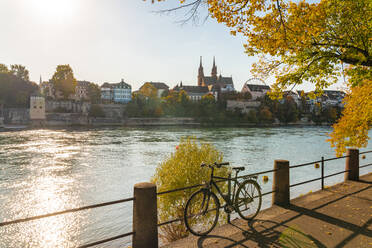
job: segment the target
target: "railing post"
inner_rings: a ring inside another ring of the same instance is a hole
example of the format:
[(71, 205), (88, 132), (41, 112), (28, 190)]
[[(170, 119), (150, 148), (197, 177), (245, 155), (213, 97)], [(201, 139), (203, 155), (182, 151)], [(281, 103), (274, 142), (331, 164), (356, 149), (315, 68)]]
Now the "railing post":
[(156, 185), (152, 183), (143, 182), (145, 183), (138, 183), (134, 185), (134, 191), (133, 214), (133, 231), (134, 233), (132, 241), (133, 248), (158, 248), (158, 240), (157, 217), (157, 206)]
[[(228, 198), (231, 199), (232, 199), (231, 194), (231, 173), (229, 173), (228, 178), (229, 179), (228, 182)], [(227, 213), (227, 223), (229, 223), (230, 225), (231, 221), (231, 214), (229, 213)]]
[(273, 188), (272, 201), (273, 206), (274, 204), (284, 206), (288, 206), (290, 202), (289, 181), (289, 161), (285, 160), (275, 160), (274, 162), (274, 166), (273, 183), (272, 190)]
[(324, 158), (322, 155), (321, 160), (321, 189), (324, 190)]
[(345, 180), (349, 180), (358, 181), (359, 179), (359, 150), (357, 149), (348, 149), (347, 152), (348, 157), (346, 159), (345, 169), (346, 171), (345, 176)]

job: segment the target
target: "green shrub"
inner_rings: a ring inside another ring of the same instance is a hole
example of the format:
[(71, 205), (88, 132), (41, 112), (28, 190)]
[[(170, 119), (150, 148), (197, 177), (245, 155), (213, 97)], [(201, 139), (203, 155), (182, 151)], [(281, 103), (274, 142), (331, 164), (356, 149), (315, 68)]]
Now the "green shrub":
[[(213, 145), (206, 143), (202, 143), (199, 145), (195, 138), (189, 137), (181, 140), (175, 152), (170, 155), (170, 157), (163, 162), (157, 167), (156, 172), (152, 179), (153, 182), (156, 183), (158, 192), (170, 190), (203, 183), (209, 180), (210, 176), (210, 169), (205, 167), (201, 168), (200, 166), (202, 162), (209, 164), (216, 162), (222, 162), (223, 158), (223, 154), (216, 149)], [(163, 240), (170, 242), (184, 237), (189, 235), (183, 222), (183, 216), (185, 206), (188, 199), (198, 188), (194, 188), (187, 190), (174, 192), (168, 194), (160, 195), (158, 199), (158, 217), (160, 222), (162, 222), (177, 218), (181, 218), (182, 222), (177, 222), (167, 225), (161, 226), (160, 230), (160, 235)], [(215, 170), (215, 175), (227, 177), (229, 170), (225, 168)], [(225, 193), (227, 188), (227, 183), (220, 183), (221, 188)], [(224, 220), (223, 216), (220, 220)]]
[(105, 114), (101, 106), (96, 104), (92, 104), (89, 113), (90, 118), (91, 117), (105, 117)]

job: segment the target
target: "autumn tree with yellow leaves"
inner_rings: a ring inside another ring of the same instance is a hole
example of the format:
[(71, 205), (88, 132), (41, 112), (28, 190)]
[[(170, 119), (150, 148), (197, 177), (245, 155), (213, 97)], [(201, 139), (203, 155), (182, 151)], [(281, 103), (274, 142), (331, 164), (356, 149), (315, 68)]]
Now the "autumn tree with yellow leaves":
[(346, 107), (342, 117), (334, 126), (334, 130), (330, 136), (331, 145), (335, 147), (338, 155), (342, 154), (348, 146), (355, 147), (362, 147), (366, 145), (368, 140), (368, 131), (372, 122), (371, 106), (372, 82), (372, 0), (320, 0), (315, 2), (311, 1), (259, 0), (179, 0), (180, 5), (170, 11), (188, 9), (189, 16), (185, 19), (191, 21), (201, 7), (207, 7), (208, 15), (229, 27), (232, 35), (240, 34), (246, 38), (245, 51), (249, 56), (258, 56), (259, 60), (253, 67), (252, 72), (259, 76), (274, 76), (276, 80), (272, 87), (271, 97), (281, 97), (283, 90), (290, 89), (305, 82), (311, 82), (315, 87), (314, 92), (321, 94), (322, 90), (337, 82), (344, 76), (350, 93), (346, 98)]

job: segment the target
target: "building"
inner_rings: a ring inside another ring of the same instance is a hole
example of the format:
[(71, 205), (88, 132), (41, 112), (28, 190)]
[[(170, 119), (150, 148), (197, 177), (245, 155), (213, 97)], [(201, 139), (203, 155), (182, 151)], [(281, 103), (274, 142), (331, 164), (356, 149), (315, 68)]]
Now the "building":
[(101, 87), (101, 99), (104, 101), (108, 102), (123, 103), (127, 103), (131, 101), (132, 92), (131, 91), (131, 85), (125, 83), (123, 79), (118, 83), (104, 83)]
[(182, 82), (181, 82), (179, 87), (178, 85), (173, 88), (174, 91), (178, 92), (182, 90), (184, 90), (186, 93), (190, 98), (190, 100), (195, 101), (200, 101), (204, 95), (208, 94), (209, 92), (209, 90), (207, 86), (183, 86)]
[(45, 98), (39, 94), (34, 94), (30, 96), (30, 112), (29, 110), (30, 116), (30, 120), (45, 120)]
[(345, 96), (345, 93), (341, 91), (333, 90), (324, 90), (323, 95), (327, 97), (326, 98), (324, 102), (327, 106), (331, 106), (336, 107), (336, 106), (341, 107), (343, 107), (343, 100)]
[[(246, 93), (248, 92), (251, 94), (252, 98), (252, 100), (256, 100), (258, 98), (263, 97), (270, 91), (270, 87), (266, 85), (265, 84), (263, 80), (256, 78), (255, 78), (248, 80), (243, 86), (243, 87), (241, 91), (242, 93)], [(260, 82), (263, 84), (258, 84)], [(254, 82), (254, 84), (251, 83)]]
[(281, 104), (283, 102), (285, 97), (289, 97), (293, 99), (293, 101), (297, 104), (295, 105), (299, 106), (301, 101), (301, 97), (298, 92), (292, 91), (287, 90), (289, 91), (284, 91), (283, 94), (283, 99), (280, 100)]
[(224, 77), (220, 74), (221, 75), (217, 76), (217, 67), (215, 63), (215, 58), (213, 58), (213, 64), (211, 72), (211, 76), (204, 76), (204, 71), (202, 63), (202, 57), (200, 57), (200, 64), (198, 72), (197, 83), (198, 86), (208, 87), (209, 91), (211, 91), (213, 87), (215, 91), (218, 91), (218, 93), (222, 93), (231, 91), (235, 91), (232, 77)]
[(101, 99), (104, 101), (110, 102), (113, 101), (113, 84), (105, 83), (100, 87), (101, 93)]
[(238, 110), (242, 113), (247, 114), (252, 110), (257, 111), (261, 103), (258, 101), (241, 101), (231, 100), (227, 100), (226, 109), (230, 111), (234, 111)]
[(52, 83), (48, 81), (44, 82), (40, 82), (40, 89), (41, 93), (45, 98), (50, 99), (54, 99), (55, 97), (55, 89)]
[(75, 99), (78, 100), (89, 100), (89, 92), (90, 82), (86, 81), (77, 81), (77, 84), (75, 90)]
[(131, 85), (128, 84), (124, 82), (123, 78), (120, 83), (114, 84), (113, 91), (113, 101), (117, 103), (127, 103), (131, 101)]
[[(58, 90), (55, 89), (54, 84), (49, 81), (45, 81), (47, 82), (40, 82), (40, 89), (41, 93), (46, 99), (65, 100), (65, 96), (63, 95), (62, 91)], [(82, 101), (83, 100), (89, 100), (89, 90), (90, 82), (86, 81), (77, 81), (77, 83), (75, 89), (75, 93), (69, 95), (68, 98), (70, 100)]]
[(157, 97), (160, 98), (161, 98), (163, 93), (168, 91), (169, 90), (169, 86), (164, 83), (160, 82), (146, 82), (140, 87), (139, 91), (148, 84), (152, 85), (155, 89), (156, 87), (157, 93)]

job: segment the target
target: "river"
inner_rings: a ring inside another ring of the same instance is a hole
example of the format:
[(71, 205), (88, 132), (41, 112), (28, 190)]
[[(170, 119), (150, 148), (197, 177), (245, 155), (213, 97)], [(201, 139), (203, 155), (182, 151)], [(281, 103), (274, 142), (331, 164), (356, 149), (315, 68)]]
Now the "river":
[[(328, 133), (332, 129), (328, 127), (284, 127), (262, 128), (195, 128), (173, 127), (153, 127), (151, 128), (108, 128), (90, 129), (82, 128), (47, 130), (28, 130), (16, 132), (0, 132), (0, 222), (48, 213), (81, 206), (132, 197), (133, 185), (138, 182), (149, 181), (157, 165), (172, 153), (182, 137), (195, 135), (199, 140), (213, 143), (224, 155), (225, 161), (229, 161), (233, 165), (246, 167), (244, 174), (273, 169), (273, 159), (287, 159), (293, 165), (335, 156), (334, 152), (326, 141)], [(74, 247), (131, 231), (132, 203), (129, 202), (75, 213), (71, 213), (4, 227), (0, 227), (0, 247)], [(311, 166), (291, 170), (291, 184), (320, 176), (320, 170)], [(320, 188), (320, 181), (291, 189), (291, 198)], [(340, 159), (326, 163), (325, 174), (344, 170), (345, 159)], [(97, 247), (117, 247), (129, 245), (130, 237), (102, 245)], [(342, 181), (343, 174), (326, 180), (326, 186)], [(264, 193), (271, 190), (272, 175), (268, 174), (270, 181), (265, 185), (259, 177)], [(270, 195), (264, 198), (264, 207), (270, 206)], [(372, 162), (370, 155), (360, 163)], [(372, 144), (361, 150), (372, 150)], [(370, 167), (361, 170), (361, 174), (366, 173)]]

